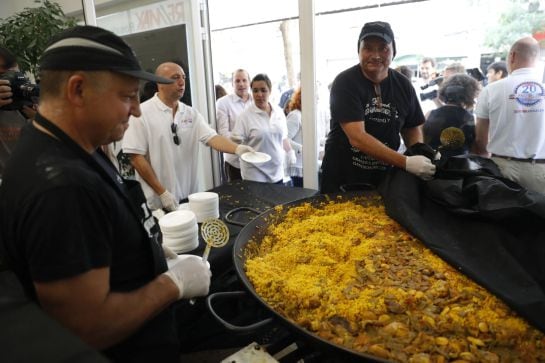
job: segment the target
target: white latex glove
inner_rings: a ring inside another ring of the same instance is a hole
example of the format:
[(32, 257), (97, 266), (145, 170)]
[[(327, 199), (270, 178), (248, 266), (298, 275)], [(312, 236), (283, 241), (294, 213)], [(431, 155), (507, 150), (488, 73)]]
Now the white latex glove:
[(231, 141), (233, 141), (233, 142), (238, 144), (242, 143), (243, 139), (243, 137), (237, 134), (231, 134), (230, 137)]
[(162, 244), (162, 248), (164, 253), (164, 255), (167, 260), (172, 259), (176, 259), (178, 256), (174, 251), (164, 244)]
[(178, 202), (174, 196), (167, 189), (164, 193), (159, 196), (160, 198), (161, 203), (163, 206), (163, 208), (170, 212), (170, 211), (174, 211), (177, 210), (178, 206)]
[(236, 147), (235, 154), (239, 156), (239, 157), (243, 154), (249, 152), (254, 152), (255, 150), (251, 147), (247, 145), (239, 145)]
[(437, 151), (434, 157), (434, 159), (435, 161), (440, 160), (442, 155), (441, 154), (439, 151)]
[(297, 159), (296, 155), (295, 150), (291, 149), (288, 153), (288, 157), (289, 163), (290, 166), (295, 165), (297, 161)]
[(211, 277), (211, 272), (208, 266), (202, 259), (202, 257), (190, 255), (170, 268), (164, 275), (168, 276), (177, 286), (179, 290), (179, 299), (186, 298), (190, 298), (207, 295), (209, 290)]
[(424, 180), (428, 180), (432, 179), (432, 178), (435, 173), (436, 169), (435, 165), (432, 164), (431, 160), (424, 156), (420, 155), (414, 156), (406, 156), (406, 165), (405, 170), (419, 177)]

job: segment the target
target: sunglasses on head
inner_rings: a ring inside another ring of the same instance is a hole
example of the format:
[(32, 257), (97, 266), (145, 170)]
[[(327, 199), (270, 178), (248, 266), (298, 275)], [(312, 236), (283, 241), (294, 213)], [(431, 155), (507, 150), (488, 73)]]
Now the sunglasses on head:
[(171, 126), (171, 130), (173, 134), (173, 140), (176, 145), (180, 145), (180, 140), (178, 134), (177, 136), (177, 131), (178, 125), (174, 123), (172, 123)]

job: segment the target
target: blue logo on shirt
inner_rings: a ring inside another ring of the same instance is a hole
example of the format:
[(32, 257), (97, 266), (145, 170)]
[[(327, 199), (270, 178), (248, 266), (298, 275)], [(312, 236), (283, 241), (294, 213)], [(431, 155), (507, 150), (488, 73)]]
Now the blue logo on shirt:
[(531, 82), (524, 82), (518, 85), (515, 89), (514, 94), (510, 95), (509, 99), (515, 99), (520, 104), (527, 107), (536, 105), (538, 103), (543, 99), (545, 94), (543, 86), (537, 82), (529, 81)]

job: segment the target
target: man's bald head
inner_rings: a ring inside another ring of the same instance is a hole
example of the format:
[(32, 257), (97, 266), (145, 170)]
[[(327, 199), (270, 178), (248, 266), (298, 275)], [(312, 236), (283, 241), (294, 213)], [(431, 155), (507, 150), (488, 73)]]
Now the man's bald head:
[(184, 74), (185, 75), (183, 68), (179, 65), (173, 62), (164, 62), (157, 67), (155, 73), (157, 75), (163, 75), (171, 73), (173, 70), (177, 71), (181, 70)]
[(509, 55), (508, 60), (508, 64), (510, 72), (520, 68), (529, 68), (534, 67), (540, 53), (540, 49), (539, 44), (535, 38), (529, 36), (520, 39), (515, 42), (512, 46)]
[(174, 62), (165, 62), (158, 66), (155, 72), (156, 75), (174, 81), (172, 84), (158, 84), (158, 96), (167, 105), (174, 107), (185, 92), (185, 82), (186, 76), (182, 67)]

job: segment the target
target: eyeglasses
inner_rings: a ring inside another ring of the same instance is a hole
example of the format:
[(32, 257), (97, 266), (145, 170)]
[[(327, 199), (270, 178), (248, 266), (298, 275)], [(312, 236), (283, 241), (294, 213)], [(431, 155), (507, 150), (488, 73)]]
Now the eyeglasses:
[(180, 140), (177, 134), (177, 130), (178, 126), (176, 123), (172, 123), (171, 126), (171, 130), (173, 134), (173, 140), (175, 144), (176, 145), (180, 145)]

